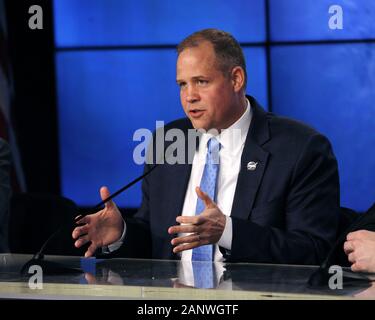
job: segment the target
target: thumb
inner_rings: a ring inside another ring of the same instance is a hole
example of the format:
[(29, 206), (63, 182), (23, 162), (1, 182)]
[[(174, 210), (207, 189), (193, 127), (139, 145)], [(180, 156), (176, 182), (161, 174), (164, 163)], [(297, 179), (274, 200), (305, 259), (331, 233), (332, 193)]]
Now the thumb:
[[(100, 188), (100, 194), (101, 198), (103, 201), (110, 197), (110, 193), (109, 189), (105, 186), (104, 186)], [(106, 202), (105, 205), (106, 208), (110, 208), (116, 205), (114, 203), (111, 199), (110, 201)]]
[(196, 191), (197, 195), (205, 204), (206, 208), (212, 208), (216, 206), (215, 202), (207, 195), (208, 194), (204, 192), (199, 188), (201, 187), (196, 187)]

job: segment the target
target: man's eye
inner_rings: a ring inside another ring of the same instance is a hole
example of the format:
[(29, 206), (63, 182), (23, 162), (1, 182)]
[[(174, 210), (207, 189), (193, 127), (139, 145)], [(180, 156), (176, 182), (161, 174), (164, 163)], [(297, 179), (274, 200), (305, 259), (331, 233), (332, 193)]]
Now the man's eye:
[(186, 85), (186, 83), (178, 83), (178, 85), (181, 89), (185, 87)]
[(206, 80), (198, 80), (198, 84), (201, 85), (207, 85), (208, 83), (208, 81)]

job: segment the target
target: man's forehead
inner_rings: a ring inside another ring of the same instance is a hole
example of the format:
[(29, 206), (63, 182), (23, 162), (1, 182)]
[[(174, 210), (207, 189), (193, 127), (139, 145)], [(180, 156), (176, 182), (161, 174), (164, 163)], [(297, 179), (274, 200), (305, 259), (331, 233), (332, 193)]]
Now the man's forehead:
[(204, 77), (208, 77), (212, 75), (216, 70), (215, 66), (214, 66), (210, 63), (211, 64), (206, 63), (203, 61), (198, 61), (194, 66), (190, 68), (189, 65), (187, 65), (177, 66), (176, 75), (177, 81), (182, 80), (192, 79), (196, 79)]
[(210, 42), (206, 41), (202, 41), (197, 44), (197, 45), (185, 48), (182, 52), (179, 53), (178, 58), (183, 57), (188, 57), (192, 55), (202, 55), (206, 57), (215, 57), (215, 51), (213, 46)]
[(211, 69), (216, 69), (216, 56), (211, 54), (204, 50), (201, 50), (204, 48), (199, 48), (199, 51), (186, 49), (179, 56), (177, 60), (176, 68), (177, 70), (177, 74), (189, 74), (190, 77), (195, 76), (204, 75), (204, 73), (214, 71)]

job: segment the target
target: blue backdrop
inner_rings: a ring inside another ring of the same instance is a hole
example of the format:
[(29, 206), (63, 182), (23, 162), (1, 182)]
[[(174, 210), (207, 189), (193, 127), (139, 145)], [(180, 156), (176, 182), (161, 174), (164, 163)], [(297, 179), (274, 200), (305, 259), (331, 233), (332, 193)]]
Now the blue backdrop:
[[(98, 191), (101, 185), (107, 185), (114, 191), (142, 172), (142, 168), (134, 163), (132, 156), (137, 143), (132, 140), (133, 132), (140, 128), (155, 129), (155, 121), (168, 122), (184, 115), (180, 105), (178, 88), (175, 82), (175, 69), (176, 55), (174, 46), (185, 37), (196, 30), (213, 27), (231, 32), (242, 43), (247, 61), (248, 83), (247, 92), (257, 98), (266, 108), (271, 107), (273, 112), (302, 120), (328, 136), (338, 159), (341, 184), (342, 205), (363, 211), (375, 201), (375, 57), (375, 1), (337, 0), (333, 3), (343, 8), (343, 29), (330, 30), (328, 23), (331, 15), (328, 11), (333, 2), (328, 0), (268, 0), (268, 6), (265, 0), (197, 1), (145, 0), (54, 0), (54, 10), (61, 172), (62, 193), (84, 207), (100, 202)], [(118, 205), (125, 207), (138, 207), (140, 203), (140, 187), (138, 184), (117, 200)]]

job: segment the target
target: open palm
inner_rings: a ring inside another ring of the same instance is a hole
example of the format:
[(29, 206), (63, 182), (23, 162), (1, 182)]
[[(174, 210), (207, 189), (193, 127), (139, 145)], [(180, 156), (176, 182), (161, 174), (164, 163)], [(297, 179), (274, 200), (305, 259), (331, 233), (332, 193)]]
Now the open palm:
[[(74, 245), (78, 248), (87, 243), (92, 242), (85, 253), (85, 257), (89, 257), (93, 255), (98, 248), (109, 245), (120, 239), (123, 231), (123, 221), (121, 213), (113, 201), (110, 201), (105, 204), (105, 208), (93, 214), (85, 216), (77, 221), (80, 226), (76, 227), (73, 231), (72, 235), (73, 239), (77, 239)], [(103, 200), (109, 197), (110, 193), (107, 187), (102, 187), (100, 190), (101, 199)]]

